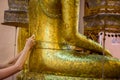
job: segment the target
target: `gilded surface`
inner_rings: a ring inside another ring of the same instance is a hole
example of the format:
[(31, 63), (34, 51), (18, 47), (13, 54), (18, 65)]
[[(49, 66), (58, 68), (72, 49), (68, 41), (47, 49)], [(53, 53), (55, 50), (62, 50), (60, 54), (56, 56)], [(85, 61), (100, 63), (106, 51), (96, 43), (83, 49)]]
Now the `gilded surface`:
[[(23, 34), (31, 34), (29, 35), (35, 34), (36, 36), (36, 43), (37, 43), (32, 52), (30, 56), (29, 63), (29, 72), (37, 73), (52, 74), (56, 75), (73, 76), (86, 77), (90, 77), (101, 78), (102, 72), (103, 60), (105, 61), (104, 66), (105, 71), (104, 76), (107, 78), (118, 78), (120, 73), (120, 64), (119, 60), (110, 57), (110, 54), (108, 50), (103, 51), (107, 56), (98, 55), (98, 54), (102, 54), (103, 50), (102, 46), (101, 46), (93, 41), (88, 39), (83, 35), (79, 34), (77, 30), (78, 24), (77, 25), (78, 19), (78, 10), (79, 0), (30, 0), (29, 5), (29, 17), (30, 21), (29, 22), (29, 30), (28, 28), (29, 33), (23, 29), (21, 29), (22, 33), (19, 33), (20, 37), (21, 37), (25, 38), (29, 36)], [(93, 55), (89, 54), (86, 50), (83, 54), (83, 52), (79, 52), (75, 50), (74, 51), (74, 47), (79, 47), (83, 49), (88, 50), (96, 54)], [(21, 43), (19, 46), (22, 45)]]

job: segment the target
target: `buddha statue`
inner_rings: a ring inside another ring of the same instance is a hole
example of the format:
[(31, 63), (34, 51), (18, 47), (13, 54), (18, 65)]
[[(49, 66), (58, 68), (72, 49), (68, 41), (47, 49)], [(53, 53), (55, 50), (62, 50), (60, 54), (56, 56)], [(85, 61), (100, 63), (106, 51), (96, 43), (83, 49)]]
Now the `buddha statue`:
[[(23, 74), (24, 78), (23, 79), (27, 80), (30, 78), (34, 78), (34, 80), (41, 79), (41, 74), (48, 74), (60, 76), (74, 77), (95, 78), (101, 78), (102, 76), (103, 71), (104, 73), (104, 77), (107, 78), (119, 78), (120, 70), (120, 61), (117, 59), (113, 58), (109, 51), (96, 42), (87, 38), (87, 37), (83, 35), (78, 32), (78, 20), (79, 6), (80, 0), (30, 0), (29, 3), (29, 8), (28, 12), (29, 16), (29, 27), (27, 28), (21, 28), (18, 35), (19, 35), (19, 46), (23, 46), (22, 44), (23, 39), (26, 39), (29, 35), (34, 34), (35, 34), (36, 38), (36, 45), (32, 51), (28, 61), (28, 69), (26, 73), (28, 75)], [(104, 72), (103, 70), (104, 67)]]

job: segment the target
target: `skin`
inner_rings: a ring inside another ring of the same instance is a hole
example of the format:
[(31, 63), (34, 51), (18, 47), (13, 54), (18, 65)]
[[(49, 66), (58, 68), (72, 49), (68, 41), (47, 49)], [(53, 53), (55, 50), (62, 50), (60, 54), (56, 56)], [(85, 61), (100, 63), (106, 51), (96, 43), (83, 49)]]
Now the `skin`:
[(30, 53), (31, 49), (35, 44), (35, 37), (33, 34), (31, 37), (27, 39), (26, 43), (22, 51), (17, 55), (16, 56), (15, 58), (11, 59), (8, 63), (0, 64), (0, 80), (8, 77), (22, 70), (23, 68), (23, 66), (26, 60)]

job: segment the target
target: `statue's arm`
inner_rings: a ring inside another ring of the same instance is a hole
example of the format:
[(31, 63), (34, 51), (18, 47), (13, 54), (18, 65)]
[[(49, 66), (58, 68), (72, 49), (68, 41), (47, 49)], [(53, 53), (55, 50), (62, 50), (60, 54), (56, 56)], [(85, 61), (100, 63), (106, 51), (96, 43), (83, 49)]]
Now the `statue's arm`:
[(30, 52), (29, 52), (31, 48), (34, 44), (34, 38), (36, 37), (33, 36), (29, 38), (26, 43), (24, 48), (21, 52), (21, 54), (15, 63), (15, 64), (12, 65), (8, 67), (0, 69), (0, 80), (8, 77), (20, 71), (21, 70), (22, 70), (24, 64)]

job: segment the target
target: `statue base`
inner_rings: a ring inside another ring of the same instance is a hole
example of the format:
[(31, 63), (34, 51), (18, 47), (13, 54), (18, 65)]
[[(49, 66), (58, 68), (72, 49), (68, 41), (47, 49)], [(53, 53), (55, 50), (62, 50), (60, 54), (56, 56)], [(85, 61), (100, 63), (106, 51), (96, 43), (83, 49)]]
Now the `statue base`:
[(31, 72), (27, 73), (18, 75), (17, 80), (120, 80), (120, 79), (110, 79), (96, 78), (91, 78), (79, 77), (65, 76), (56, 75), (48, 74), (36, 73)]

